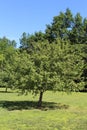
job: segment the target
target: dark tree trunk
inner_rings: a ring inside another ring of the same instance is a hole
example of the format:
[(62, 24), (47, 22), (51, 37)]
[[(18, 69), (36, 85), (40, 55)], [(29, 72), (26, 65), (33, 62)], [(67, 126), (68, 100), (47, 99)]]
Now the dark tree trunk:
[(5, 91), (7, 93), (8, 86), (7, 88), (6, 86)]
[(43, 92), (40, 92), (39, 100), (38, 103), (38, 107), (41, 108), (42, 104)]

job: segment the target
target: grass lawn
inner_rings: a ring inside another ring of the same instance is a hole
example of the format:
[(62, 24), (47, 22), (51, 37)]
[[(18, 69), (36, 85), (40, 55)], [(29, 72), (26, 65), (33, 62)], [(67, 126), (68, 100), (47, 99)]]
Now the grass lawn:
[(4, 93), (2, 88), (1, 90), (0, 88), (0, 130), (87, 130), (87, 93), (75, 93), (69, 94), (58, 92), (55, 93), (51, 92), (47, 92), (44, 94), (43, 101), (43, 109), (37, 109), (36, 106), (38, 98), (38, 96), (34, 98), (32, 98), (34, 97), (30, 94), (26, 96), (22, 95), (23, 96), (18, 96), (18, 94), (14, 92), (9, 91), (8, 93)]

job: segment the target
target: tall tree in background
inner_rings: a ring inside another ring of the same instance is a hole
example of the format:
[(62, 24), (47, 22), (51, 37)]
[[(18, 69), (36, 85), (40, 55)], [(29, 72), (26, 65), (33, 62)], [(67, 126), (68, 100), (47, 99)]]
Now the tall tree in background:
[(83, 27), (82, 18), (80, 14), (78, 12), (74, 18), (74, 21), (72, 30), (70, 31), (69, 38), (72, 44), (73, 42), (74, 44), (77, 43), (82, 43), (83, 35)]
[(58, 39), (69, 40), (71, 44), (82, 44), (87, 42), (87, 19), (85, 18), (81, 18), (83, 17), (79, 14), (81, 13), (77, 13), (74, 17), (71, 11), (69, 10), (71, 9), (66, 9), (65, 13), (61, 12), (60, 13), (58, 16), (53, 17), (53, 19), (52, 23), (47, 25), (46, 28), (45, 32), (46, 38), (47, 40), (48, 38), (49, 43), (54, 42), (52, 41), (56, 41), (56, 39)]
[(86, 43), (83, 47), (83, 53), (84, 65), (83, 74), (85, 85), (84, 89), (81, 91), (83, 91), (87, 92), (87, 45)]
[(73, 20), (74, 22), (73, 17), (73, 16), (70, 10), (68, 9), (67, 8), (65, 13), (61, 12), (60, 13), (58, 16), (53, 17), (53, 21), (51, 25), (47, 25), (46, 32), (46, 37), (49, 41), (50, 42), (54, 41), (56, 38), (67, 39), (68, 39), (68, 33), (70, 29), (71, 31), (73, 24)]
[(13, 54), (15, 50), (16, 43), (13, 39), (13, 41), (11, 41), (5, 37), (4, 36), (1, 40), (0, 38), (0, 85), (1, 87), (5, 87), (6, 88), (6, 92), (7, 90), (9, 78), (9, 73), (11, 73), (10, 71), (8, 74), (8, 70), (7, 66), (8, 64), (12, 64), (13, 60)]
[(87, 18), (84, 18), (83, 23), (83, 35), (82, 42), (85, 44), (87, 44)]
[(28, 50), (26, 51), (30, 53), (33, 49), (34, 44), (36, 44), (36, 43), (45, 41), (45, 34), (40, 31), (39, 32), (35, 32), (35, 33), (31, 35), (24, 33), (26, 32), (23, 33), (21, 38), (20, 41), (20, 46), (21, 50)]

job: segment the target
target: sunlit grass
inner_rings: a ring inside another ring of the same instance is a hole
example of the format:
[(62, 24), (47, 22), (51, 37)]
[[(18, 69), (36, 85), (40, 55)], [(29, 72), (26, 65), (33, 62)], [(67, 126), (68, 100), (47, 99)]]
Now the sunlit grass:
[[(44, 94), (43, 101), (43, 107), (45, 107), (45, 109), (38, 109), (37, 110), (36, 105), (38, 98), (38, 96), (35, 97), (35, 98), (30, 94), (26, 96), (23, 95), (19, 96), (18, 97), (18, 93), (13, 92), (9, 91), (8, 93), (4, 93), (3, 90), (3, 89), (1, 90), (0, 95), (0, 130), (87, 130), (87, 93), (75, 93), (69, 94), (58, 92), (55, 93), (51, 92), (47, 92)], [(54, 107), (51, 106), (53, 105)], [(58, 107), (55, 107), (56, 106)]]

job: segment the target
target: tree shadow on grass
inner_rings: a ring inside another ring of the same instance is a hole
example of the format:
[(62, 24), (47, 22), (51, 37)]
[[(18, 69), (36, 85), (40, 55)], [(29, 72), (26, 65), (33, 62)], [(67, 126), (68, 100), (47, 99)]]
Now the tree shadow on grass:
[(15, 110), (24, 110), (39, 109), (45, 111), (50, 110), (63, 109), (67, 109), (70, 107), (68, 105), (59, 103), (49, 102), (44, 102), (42, 103), (42, 107), (40, 108), (36, 107), (38, 106), (38, 103), (35, 101), (0, 101), (0, 107), (4, 108), (10, 111)]
[(15, 93), (11, 91), (6, 91), (2, 90), (4, 91), (0, 91), (0, 93)]

